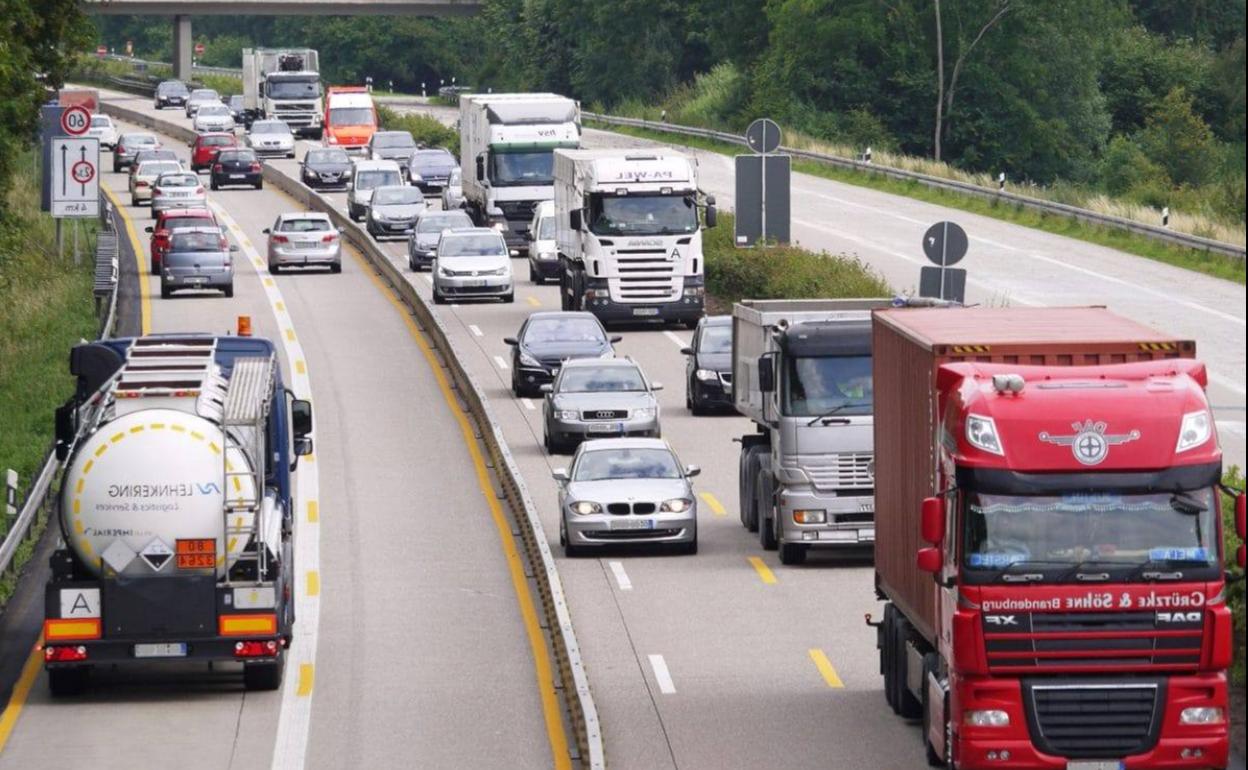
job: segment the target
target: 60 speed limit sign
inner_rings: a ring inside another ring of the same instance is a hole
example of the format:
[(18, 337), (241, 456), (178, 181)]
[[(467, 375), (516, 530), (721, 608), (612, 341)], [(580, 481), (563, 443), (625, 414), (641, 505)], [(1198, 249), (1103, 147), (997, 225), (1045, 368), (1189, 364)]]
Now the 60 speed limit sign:
[(91, 118), (90, 112), (84, 106), (75, 105), (63, 109), (60, 120), (60, 126), (63, 132), (70, 136), (84, 136), (90, 128)]

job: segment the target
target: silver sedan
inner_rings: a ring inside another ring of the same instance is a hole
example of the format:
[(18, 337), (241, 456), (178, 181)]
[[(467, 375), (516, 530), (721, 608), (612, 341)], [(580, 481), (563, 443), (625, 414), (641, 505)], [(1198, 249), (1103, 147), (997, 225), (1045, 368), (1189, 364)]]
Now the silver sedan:
[(246, 135), (246, 144), (262, 157), (276, 157), (295, 158), (295, 139), (291, 129), (284, 121), (272, 119), (254, 121)]
[(648, 382), (638, 365), (629, 358), (592, 359), (583, 358), (565, 361), (553, 383), (540, 387), (543, 393), (544, 441), (547, 451), (553, 454), (571, 450), (581, 441), (593, 438), (622, 437), (660, 437), (659, 406), (655, 393), (663, 388), (661, 384)]
[(158, 217), (161, 212), (179, 208), (203, 208), (207, 206), (207, 194), (196, 172), (179, 172), (161, 174), (152, 185), (151, 210), (153, 218)]
[(340, 273), (342, 268), (341, 247), (341, 234), (326, 214), (318, 212), (282, 213), (270, 228), (263, 231), (268, 237), (267, 261), (269, 273), (276, 274), (286, 267), (328, 266), (333, 273)]
[(621, 544), (676, 544), (683, 553), (695, 554), (698, 547), (697, 520), (697, 500), (689, 480), (700, 472), (697, 466), (683, 466), (669, 445), (660, 439), (603, 439), (583, 443), (574, 458), (570, 469), (556, 469), (552, 475), (559, 484), (560, 540), (567, 557), (584, 555), (592, 549)]

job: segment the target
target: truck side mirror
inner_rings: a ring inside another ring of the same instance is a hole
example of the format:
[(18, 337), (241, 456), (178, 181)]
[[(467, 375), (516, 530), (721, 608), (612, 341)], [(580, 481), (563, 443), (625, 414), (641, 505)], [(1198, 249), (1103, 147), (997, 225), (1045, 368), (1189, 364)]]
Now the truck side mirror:
[(293, 399), (290, 408), (292, 427), (292, 432), (296, 438), (302, 438), (308, 436), (313, 430), (312, 407), (309, 401), (301, 399)]
[(775, 375), (773, 359), (767, 355), (763, 355), (758, 360), (758, 366), (759, 388), (761, 392), (767, 393), (774, 392), (775, 388)]
[(922, 501), (921, 516), (921, 536), (924, 541), (934, 546), (939, 546), (944, 539), (945, 521), (946, 513), (944, 499), (940, 497), (928, 497)]
[(927, 547), (920, 549), (917, 553), (917, 565), (920, 570), (935, 575), (939, 573), (943, 564), (943, 557), (940, 548), (936, 547)]
[(582, 229), (583, 221), (582, 211), (578, 209), (574, 209), (569, 212), (569, 228), (575, 231), (579, 231)]
[(476, 180), (479, 182), (484, 181), (485, 177), (485, 160), (483, 156), (477, 156), (475, 163), (475, 170)]
[(717, 209), (713, 203), (712, 204), (708, 204), (705, 215), (705, 225), (708, 229), (717, 227)]

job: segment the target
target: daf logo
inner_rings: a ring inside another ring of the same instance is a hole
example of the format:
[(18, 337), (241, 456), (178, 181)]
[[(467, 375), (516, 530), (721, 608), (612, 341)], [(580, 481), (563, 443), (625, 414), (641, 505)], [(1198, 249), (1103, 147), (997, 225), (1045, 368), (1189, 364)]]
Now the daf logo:
[(985, 615), (984, 620), (987, 625), (1002, 626), (1000, 627), (1011, 626), (1019, 626), (1017, 616), (1013, 615)]
[(1177, 624), (1200, 623), (1203, 617), (1201, 612), (1168, 612), (1160, 611), (1156, 613), (1156, 622), (1159, 624)]
[(1107, 422), (1088, 420), (1072, 423), (1075, 434), (1061, 436), (1053, 435), (1044, 430), (1037, 435), (1040, 441), (1060, 446), (1070, 446), (1075, 459), (1080, 463), (1087, 466), (1098, 465), (1107, 458), (1110, 446), (1122, 444), (1139, 439), (1141, 434), (1139, 430), (1134, 429), (1124, 434), (1106, 434)]

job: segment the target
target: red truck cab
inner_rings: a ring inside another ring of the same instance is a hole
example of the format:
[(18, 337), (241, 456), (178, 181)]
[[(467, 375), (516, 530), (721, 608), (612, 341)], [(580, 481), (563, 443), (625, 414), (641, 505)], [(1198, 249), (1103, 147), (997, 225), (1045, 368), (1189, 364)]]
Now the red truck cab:
[[(877, 627), (887, 702), (904, 718), (922, 718), (929, 760), (961, 768), (1048, 768), (1064, 770), (1225, 767), (1228, 760), (1227, 668), (1232, 658), (1232, 618), (1225, 601), (1221, 515), (1222, 456), (1205, 391), (1207, 375), (1192, 342), (1170, 338), (1098, 308), (900, 308), (876, 312), (873, 322), (877, 520), (876, 581), (886, 612)], [(1238, 527), (1244, 529), (1242, 492)]]
[(209, 132), (197, 135), (191, 147), (191, 169), (196, 172), (210, 168), (221, 150), (227, 148), (235, 148), (239, 146), (235, 134), (223, 132)]
[(340, 147), (350, 152), (363, 152), (379, 125), (378, 115), (370, 93), (366, 87), (353, 87), (337, 86), (326, 89), (323, 128), (325, 146)]

